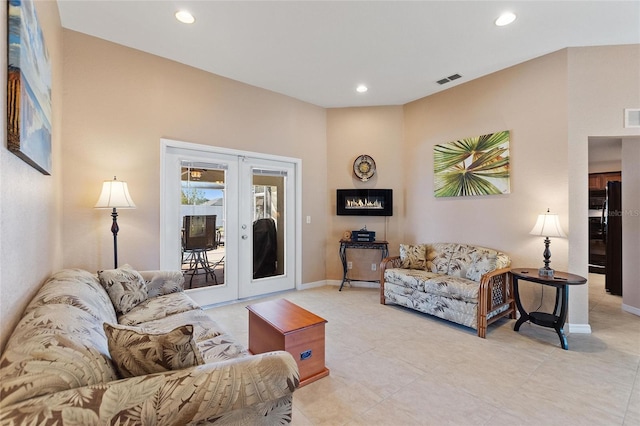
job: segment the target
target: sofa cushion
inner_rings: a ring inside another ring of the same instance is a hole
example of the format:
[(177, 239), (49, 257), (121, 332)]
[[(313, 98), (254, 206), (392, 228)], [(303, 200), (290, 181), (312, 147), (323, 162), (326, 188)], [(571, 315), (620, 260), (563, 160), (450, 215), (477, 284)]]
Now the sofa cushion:
[(507, 268), (511, 265), (511, 258), (506, 254), (502, 252), (497, 252), (496, 267), (496, 269), (500, 269)]
[(146, 284), (142, 276), (128, 265), (125, 265), (119, 268), (108, 270), (98, 271), (98, 279), (109, 295), (115, 309), (120, 314), (125, 314), (143, 301), (147, 299), (148, 295)]
[(107, 336), (109, 349), (113, 361), (120, 374), (124, 378), (186, 368), (204, 364), (203, 360), (199, 350), (193, 338), (193, 326), (189, 324), (182, 325), (168, 331), (153, 331), (143, 328), (104, 323), (104, 330)]
[(428, 271), (416, 269), (392, 268), (385, 270), (384, 277), (385, 282), (389, 282), (402, 285), (408, 288), (422, 292), (424, 292), (424, 281), (441, 276), (438, 274)]
[[(51, 304), (32, 307), (19, 321), (0, 358), (0, 406), (4, 406), (33, 397), (116, 380), (118, 376), (112, 364), (101, 321), (96, 320), (94, 314), (72, 304), (55, 302)], [(49, 294), (55, 285), (55, 281), (49, 281), (45, 286)]]
[(426, 247), (424, 244), (414, 245), (400, 244), (400, 252), (401, 264), (402, 268), (409, 269), (426, 269)]
[(452, 299), (451, 297), (417, 291), (403, 286), (392, 283), (385, 283), (384, 292), (385, 298), (390, 302), (422, 312), (472, 328), (477, 329), (477, 303), (468, 302), (463, 300)]
[(125, 314), (118, 317), (118, 323), (132, 326), (142, 324), (169, 316), (192, 310), (200, 310), (200, 307), (189, 297), (183, 291), (172, 293), (148, 299), (142, 302)]
[(177, 270), (173, 271), (139, 271), (146, 284), (148, 294), (148, 298), (153, 298), (159, 296), (173, 293), (183, 291), (184, 287), (184, 276), (181, 270)]
[(66, 269), (55, 273), (48, 279), (30, 302), (23, 315), (40, 306), (62, 304), (71, 305), (86, 312), (96, 319), (100, 324), (105, 321), (116, 322), (116, 312), (108, 295), (99, 282), (96, 275), (80, 269)]
[[(496, 264), (495, 261), (498, 251), (482, 247), (464, 244), (458, 244), (452, 254), (447, 275), (455, 277), (474, 279), (475, 281), (479, 281), (482, 274), (494, 269)], [(483, 271), (479, 276), (478, 271)], [(478, 264), (474, 266), (477, 262)]]
[(484, 250), (472, 254), (472, 263), (466, 273), (466, 278), (470, 279), (479, 283), (483, 275), (496, 269), (497, 259), (497, 253)]
[(428, 271), (393, 268), (385, 270), (384, 278), (386, 283), (392, 283), (404, 287), (413, 291), (424, 292), (454, 299), (461, 300), (477, 304), (478, 300), (479, 283), (465, 278), (456, 277), (440, 274), (436, 274)]
[(425, 292), (439, 295), (453, 299), (461, 300), (477, 304), (478, 303), (479, 287), (479, 283), (465, 278), (443, 275), (442, 275), (423, 281)]
[(426, 256), (427, 262), (426, 269), (437, 274), (446, 274), (449, 269), (449, 263), (454, 250), (458, 244), (446, 243), (434, 243), (426, 245)]
[(192, 324), (194, 327), (194, 338), (199, 348), (206, 363), (232, 359), (249, 355), (245, 348), (240, 344), (230, 335), (226, 333), (222, 327), (201, 309), (187, 311), (144, 323), (144, 327), (151, 330), (164, 330), (173, 328), (183, 324)]

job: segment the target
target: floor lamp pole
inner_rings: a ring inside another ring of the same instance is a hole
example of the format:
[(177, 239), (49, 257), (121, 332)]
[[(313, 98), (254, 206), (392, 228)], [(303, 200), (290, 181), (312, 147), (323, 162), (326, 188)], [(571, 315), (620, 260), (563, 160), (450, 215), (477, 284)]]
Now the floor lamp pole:
[(111, 214), (113, 221), (111, 228), (111, 232), (113, 233), (114, 249), (114, 268), (116, 269), (118, 268), (117, 245), (117, 234), (119, 230), (119, 227), (117, 223), (117, 216), (118, 216), (116, 208), (114, 207)]
[(136, 207), (135, 203), (133, 202), (129, 193), (127, 183), (122, 181), (117, 181), (115, 175), (113, 181), (107, 181), (103, 182), (102, 190), (99, 198), (94, 208), (104, 209), (111, 208), (112, 212), (111, 215), (113, 220), (111, 228), (111, 231), (113, 235), (114, 253), (114, 261), (115, 269), (118, 269), (117, 235), (119, 228), (117, 221), (117, 208), (126, 209), (135, 209)]

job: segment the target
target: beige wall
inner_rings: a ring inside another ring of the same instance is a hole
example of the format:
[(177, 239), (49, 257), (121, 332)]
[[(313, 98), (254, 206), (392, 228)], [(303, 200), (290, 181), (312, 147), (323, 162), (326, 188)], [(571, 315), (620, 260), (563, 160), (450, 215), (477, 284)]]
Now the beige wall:
[[(386, 106), (384, 107), (328, 109), (327, 114), (327, 136), (328, 170), (326, 192), (324, 196), (328, 200), (327, 213), (329, 220), (329, 227), (326, 247), (327, 279), (342, 279), (342, 266), (339, 259), (339, 242), (345, 230), (358, 230), (366, 226), (368, 230), (375, 231), (377, 240), (388, 240), (391, 254), (398, 255), (398, 245), (404, 239), (405, 201), (402, 170), (403, 166), (403, 110), (401, 106)], [(393, 189), (393, 217), (336, 216), (336, 189), (374, 189)], [(368, 154), (375, 160), (377, 173), (368, 182), (363, 182), (356, 178), (353, 171), (353, 163), (360, 154)], [(376, 250), (359, 250), (359, 264), (368, 265), (367, 275), (356, 275), (361, 278), (377, 279), (378, 273), (371, 274), (370, 267), (371, 263), (380, 263), (380, 252)]]
[[(566, 170), (568, 153), (562, 147), (566, 137), (566, 52), (558, 52), (505, 70), (406, 105), (407, 169), (407, 192), (420, 202), (410, 204), (408, 216), (417, 240), (442, 241), (464, 241), (505, 250), (513, 257), (514, 264), (535, 266), (541, 262), (542, 242), (540, 238), (527, 235), (538, 215), (548, 208), (560, 215), (565, 230), (570, 231), (567, 221), (567, 183)], [(511, 193), (499, 196), (479, 197), (437, 198), (433, 197), (433, 148), (436, 144), (502, 130), (510, 130)], [(556, 269), (566, 269), (566, 243), (553, 240), (552, 263)], [(456, 226), (441, 226), (443, 222)], [(423, 220), (426, 213), (430, 220)]]
[(640, 316), (640, 262), (637, 261), (640, 257), (640, 166), (640, 137), (623, 139), (622, 147), (624, 178), (622, 186), (622, 209), (624, 213), (622, 218), (623, 240), (623, 309)]
[[(574, 232), (570, 235), (569, 267), (572, 272), (586, 276), (588, 257), (588, 223), (585, 207), (588, 203), (588, 139), (595, 136), (614, 137), (628, 137), (640, 135), (639, 129), (624, 128), (623, 113), (625, 108), (640, 108), (640, 45), (622, 46), (592, 47), (568, 49), (568, 113), (569, 132), (568, 136), (569, 164), (569, 218)], [(572, 287), (569, 308), (571, 323), (586, 323), (588, 319), (588, 286)], [(640, 251), (637, 240), (631, 242), (627, 237), (627, 229), (623, 228), (624, 249), (636, 253)], [(623, 277), (633, 275), (631, 271), (637, 271), (637, 261), (623, 263)], [(623, 283), (623, 292), (627, 292), (627, 286), (640, 287), (640, 282), (637, 278)], [(623, 159), (623, 180), (627, 180), (625, 163)], [(635, 307), (640, 306), (640, 300), (634, 300)]]
[[(566, 146), (567, 134), (567, 93), (566, 51), (560, 51), (461, 85), (435, 95), (405, 105), (405, 183), (407, 202), (406, 239), (413, 242), (465, 242), (503, 250), (510, 255), (516, 267), (542, 267), (543, 238), (529, 235), (538, 215), (548, 208), (560, 215), (563, 228), (570, 235), (573, 231), (568, 220), (568, 151)], [(440, 198), (433, 197), (433, 145), (503, 130), (510, 130), (510, 153), (511, 193), (499, 196)], [(567, 270), (567, 239), (553, 239), (551, 245), (553, 269)], [(523, 283), (523, 302), (539, 301), (540, 286)], [(554, 297), (550, 297), (544, 304), (551, 304)], [(547, 291), (544, 296), (553, 296), (553, 292)]]
[[(52, 171), (50, 176), (44, 175), (30, 166), (7, 149), (6, 140), (6, 102), (1, 102), (0, 109), (3, 123), (0, 127), (0, 138), (3, 142), (0, 152), (0, 350), (1, 352), (20, 315), (35, 292), (47, 277), (62, 266), (61, 245), (61, 134), (62, 112), (62, 32), (56, 2), (36, 2), (36, 10), (50, 56), (52, 73)], [(6, 43), (0, 43), (0, 81), (0, 97), (6, 100), (6, 84), (7, 58)], [(7, 3), (0, 10), (1, 34), (7, 33)]]
[(165, 138), (221, 147), (302, 158), (303, 215), (313, 215), (312, 223), (303, 225), (302, 282), (324, 280), (324, 247), (327, 227), (326, 210), (326, 114), (324, 109), (155, 56), (65, 29), (64, 77), (66, 82), (64, 128), (64, 267), (81, 267), (93, 271), (112, 265), (112, 236), (110, 232), (110, 213), (93, 209), (103, 180), (116, 176), (127, 183), (138, 209), (121, 211), (118, 218), (120, 229), (118, 236), (119, 264), (129, 263), (139, 269), (159, 268), (159, 212), (160, 138)]

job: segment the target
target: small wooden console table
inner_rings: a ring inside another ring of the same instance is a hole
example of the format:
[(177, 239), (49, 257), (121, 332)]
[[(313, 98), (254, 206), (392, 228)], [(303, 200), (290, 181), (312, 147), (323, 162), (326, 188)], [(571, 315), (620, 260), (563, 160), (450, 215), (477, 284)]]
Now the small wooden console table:
[[(381, 250), (381, 260), (388, 256), (388, 241), (378, 241), (368, 242), (354, 241), (345, 239), (341, 239), (339, 253), (343, 268), (343, 278), (339, 290), (341, 291), (345, 283), (351, 281), (351, 279), (347, 277), (348, 267), (346, 256), (346, 248), (365, 249), (374, 249)], [(379, 280), (369, 281), (371, 280), (359, 280), (358, 281), (379, 282)]]
[[(584, 277), (564, 272), (555, 271), (554, 277), (538, 276), (538, 269), (530, 268), (521, 268), (510, 270), (513, 284), (515, 300), (520, 316), (514, 327), (514, 331), (519, 331), (520, 326), (525, 322), (529, 321), (534, 324), (550, 328), (554, 328), (560, 339), (561, 345), (563, 349), (568, 350), (568, 344), (563, 328), (566, 320), (569, 289), (569, 285), (580, 285), (588, 282)], [(521, 304), (518, 287), (518, 280), (528, 281), (548, 286), (552, 286), (556, 288), (556, 297), (554, 311), (553, 313), (539, 312), (533, 312), (527, 313)]]
[(254, 354), (280, 350), (288, 351), (294, 358), (298, 366), (300, 377), (300, 387), (329, 375), (330, 370), (325, 367), (325, 326), (326, 320), (300, 307), (285, 299), (279, 299), (246, 306), (249, 311), (249, 351)]

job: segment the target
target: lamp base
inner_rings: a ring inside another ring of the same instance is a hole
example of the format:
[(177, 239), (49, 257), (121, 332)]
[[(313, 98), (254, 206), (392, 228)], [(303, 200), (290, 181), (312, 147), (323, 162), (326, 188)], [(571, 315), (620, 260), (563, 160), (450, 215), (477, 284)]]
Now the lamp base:
[(539, 276), (544, 277), (553, 277), (554, 275), (554, 270), (550, 268), (546, 267), (541, 267), (543, 268), (539, 268)]

